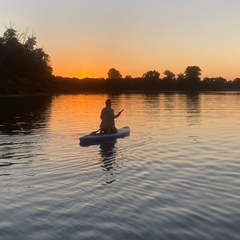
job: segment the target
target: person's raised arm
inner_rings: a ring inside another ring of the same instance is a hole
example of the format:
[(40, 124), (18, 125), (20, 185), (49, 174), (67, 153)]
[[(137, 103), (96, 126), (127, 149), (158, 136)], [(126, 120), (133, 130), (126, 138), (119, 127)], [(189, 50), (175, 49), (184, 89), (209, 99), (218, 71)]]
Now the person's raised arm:
[(114, 116), (115, 118), (119, 117), (124, 110), (123, 108), (119, 113)]

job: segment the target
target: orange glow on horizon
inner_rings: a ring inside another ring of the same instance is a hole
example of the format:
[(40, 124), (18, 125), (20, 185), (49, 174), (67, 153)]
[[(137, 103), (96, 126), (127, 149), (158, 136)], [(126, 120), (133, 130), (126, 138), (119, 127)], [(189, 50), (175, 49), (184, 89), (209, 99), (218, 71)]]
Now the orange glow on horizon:
[[(137, 70), (130, 72), (123, 69), (117, 68), (113, 66), (112, 67), (94, 68), (74, 68), (74, 66), (72, 66), (66, 67), (68, 66), (62, 67), (56, 66), (53, 70), (53, 75), (57, 76), (82, 79), (87, 78), (107, 78), (107, 73), (109, 69), (113, 67), (120, 71), (121, 74), (124, 79), (126, 75), (129, 75), (133, 77), (133, 78), (140, 77), (146, 72), (150, 70), (155, 70), (159, 72), (160, 72), (160, 78), (164, 77), (163, 71), (168, 70), (169, 70), (173, 72), (176, 76), (181, 73), (184, 73), (185, 69), (184, 70), (175, 72), (169, 68), (161, 71), (157, 70), (159, 69), (154, 69), (154, 68), (143, 71), (137, 71)], [(199, 67), (201, 68), (202, 72), (201, 78), (202, 80), (206, 77), (212, 78), (219, 77), (225, 78), (227, 80), (233, 80), (236, 78), (240, 77), (240, 73), (239, 72), (239, 76), (230, 71), (230, 74), (222, 74), (222, 71), (217, 69), (206, 69), (206, 65), (203, 69), (200, 65)]]
[[(217, 62), (217, 61), (214, 62), (197, 59), (199, 60), (184, 59), (184, 61), (179, 63), (177, 59), (164, 59), (167, 61), (161, 60), (160, 62), (156, 59), (146, 63), (140, 57), (137, 62), (130, 58), (131, 59), (119, 59), (115, 61), (111, 59), (105, 58), (92, 58), (89, 56), (85, 56), (85, 58), (79, 58), (76, 56), (69, 61), (62, 61), (60, 56), (56, 55), (52, 60), (53, 75), (57, 76), (82, 79), (87, 78), (107, 78), (107, 74), (110, 69), (113, 68), (117, 69), (121, 74), (124, 79), (128, 74), (134, 78), (138, 77), (142, 77), (145, 72), (152, 70), (157, 70), (160, 74), (160, 78), (164, 77), (163, 71), (168, 70), (172, 71), (176, 76), (181, 73), (184, 73), (188, 66), (199, 66), (202, 71), (201, 79), (204, 79), (206, 77), (212, 78), (216, 77), (220, 77), (224, 78), (228, 80), (233, 80), (238, 77), (240, 77), (240, 72), (236, 74), (237, 63), (231, 63), (233, 62), (226, 63), (221, 61)], [(66, 59), (70, 59), (70, 56), (66, 56), (65, 60)]]
[[(126, 1), (123, 5), (121, 1), (95, 1), (58, 1), (57, 7), (55, 1), (49, 1), (47, 5), (42, 1), (30, 1), (26, 4), (19, 0), (5, 1), (4, 8), (0, 9), (2, 22), (0, 26), (2, 34), (6, 29), (4, 25), (9, 26), (8, 22), (21, 33), (32, 34), (37, 37), (37, 46), (43, 49), (50, 57), (54, 76), (74, 78), (107, 78), (107, 72), (112, 68), (118, 69), (124, 79), (128, 74), (134, 78), (141, 77), (148, 71), (155, 70), (160, 73), (160, 78), (164, 77), (163, 71), (168, 70), (177, 75), (184, 72), (188, 66), (199, 66), (203, 72), (201, 78), (223, 77), (228, 80), (233, 80), (240, 77), (240, 54), (239, 50), (240, 35), (239, 28), (240, 20), (238, 12), (240, 5), (240, 1), (235, 1), (231, 4), (227, 1), (219, 1), (217, 9), (214, 1), (198, 1), (196, 6), (195, 1), (165, 1), (163, 9), (162, 1), (153, 1), (151, 5), (146, 1)], [(54, 21), (48, 21), (54, 17)]]

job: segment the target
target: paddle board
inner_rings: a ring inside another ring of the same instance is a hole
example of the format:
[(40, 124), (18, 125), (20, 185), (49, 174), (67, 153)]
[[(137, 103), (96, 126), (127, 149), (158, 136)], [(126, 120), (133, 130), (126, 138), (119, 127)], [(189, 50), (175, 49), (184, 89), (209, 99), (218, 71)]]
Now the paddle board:
[(87, 144), (95, 143), (109, 140), (113, 140), (118, 138), (122, 138), (129, 135), (130, 133), (130, 128), (128, 126), (124, 126), (126, 127), (119, 128), (116, 133), (105, 134), (105, 133), (90, 134), (79, 138), (80, 142), (80, 144), (84, 145)]

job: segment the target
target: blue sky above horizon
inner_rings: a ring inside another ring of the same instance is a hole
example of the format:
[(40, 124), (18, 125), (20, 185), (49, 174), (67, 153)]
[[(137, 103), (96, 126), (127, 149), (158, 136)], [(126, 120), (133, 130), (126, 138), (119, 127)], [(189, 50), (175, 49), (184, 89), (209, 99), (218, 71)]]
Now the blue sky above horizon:
[(202, 70), (202, 77), (216, 77), (220, 76), (230, 80), (240, 76), (240, 50), (238, 46), (240, 41), (240, 17), (239, 13), (240, 5), (240, 0), (130, 0), (126, 1), (122, 0), (50, 0), (46, 1), (34, 0), (12, 0), (6, 1), (0, 0), (1, 5), (0, 14), (1, 23), (0, 25), (1, 35), (5, 32), (6, 26), (13, 25), (15, 29), (23, 31), (29, 28), (36, 33), (38, 46), (43, 48), (50, 56), (55, 75), (70, 77), (106, 77), (109, 69), (113, 67), (119, 70), (123, 76), (128, 75), (135, 77), (142, 76), (147, 70), (158, 70), (161, 74), (166, 70), (170, 70), (176, 74), (183, 73), (187, 66), (198, 65)]

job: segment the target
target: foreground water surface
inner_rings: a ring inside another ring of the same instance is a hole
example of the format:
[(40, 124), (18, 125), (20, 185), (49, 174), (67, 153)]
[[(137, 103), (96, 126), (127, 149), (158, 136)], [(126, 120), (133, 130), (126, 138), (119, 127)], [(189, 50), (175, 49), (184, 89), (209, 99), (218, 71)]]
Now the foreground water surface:
[[(0, 97), (0, 238), (5, 240), (34, 239), (54, 240), (59, 239), (115, 239), (155, 239), (218, 239), (239, 239), (240, 235), (240, 112), (240, 94), (232, 92), (185, 94), (181, 93), (161, 94), (127, 94), (121, 95), (87, 94), (51, 96), (28, 96)], [(116, 112), (124, 108), (124, 112), (116, 121), (117, 127), (128, 126), (132, 129), (129, 137), (86, 147), (79, 146), (79, 137), (98, 129), (100, 121), (99, 116), (106, 98), (111, 98)]]

